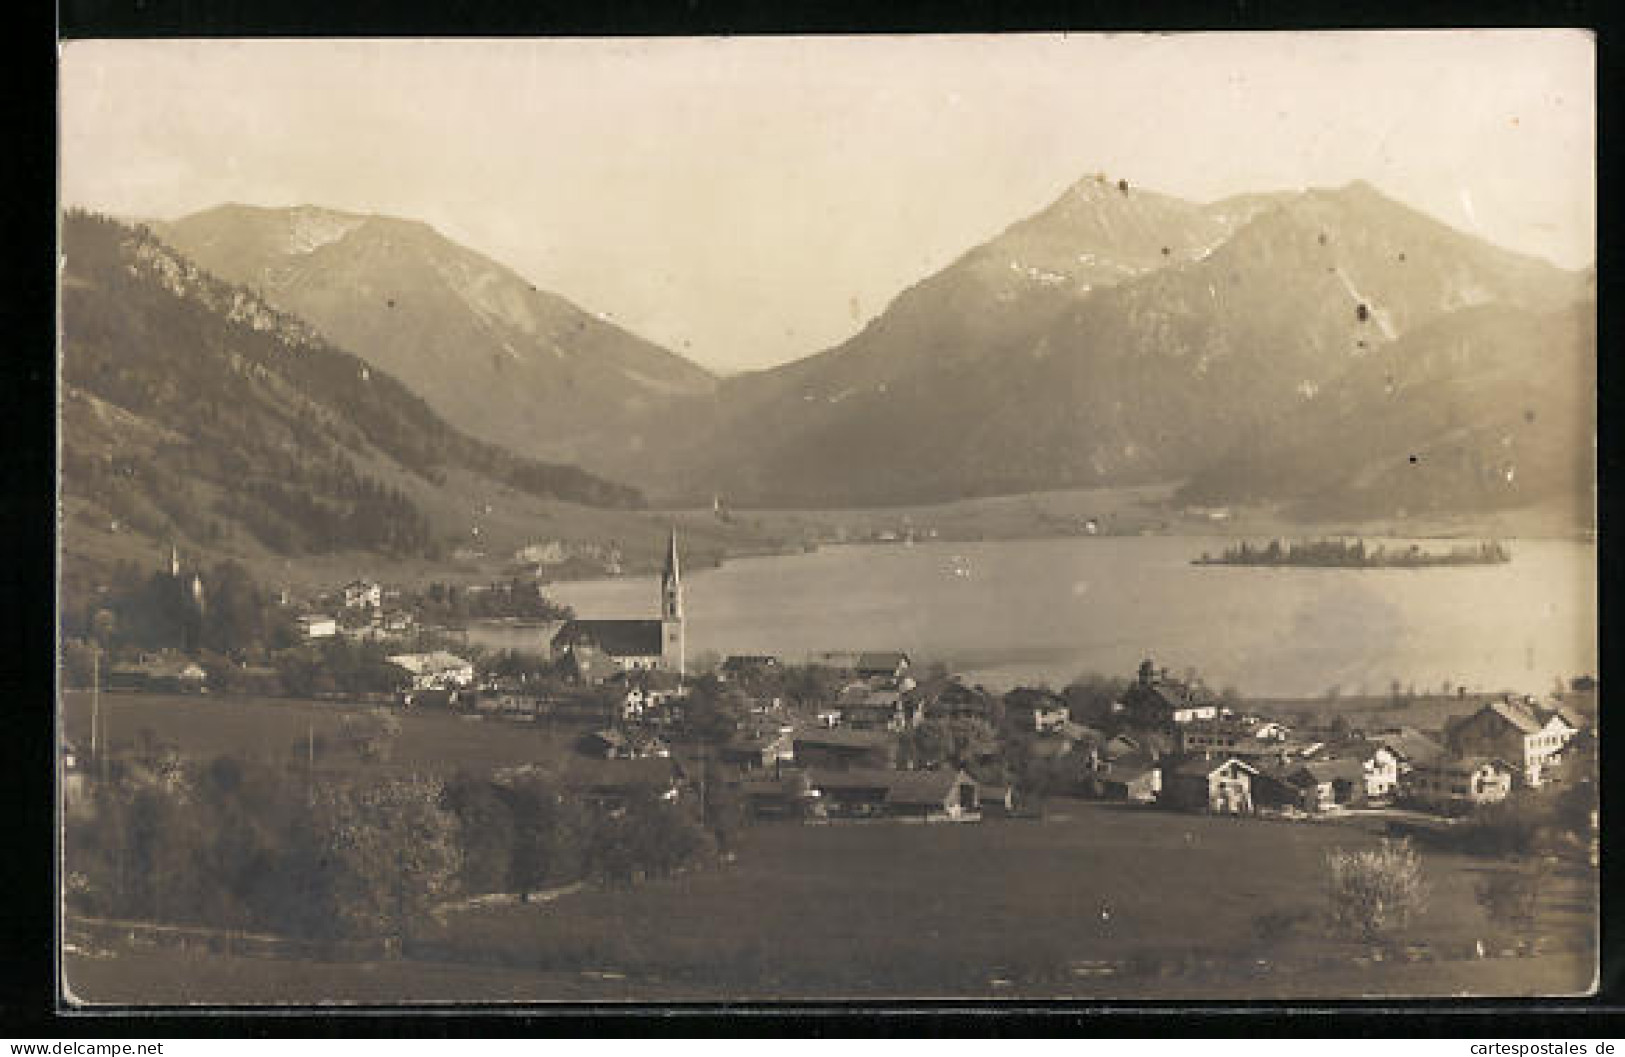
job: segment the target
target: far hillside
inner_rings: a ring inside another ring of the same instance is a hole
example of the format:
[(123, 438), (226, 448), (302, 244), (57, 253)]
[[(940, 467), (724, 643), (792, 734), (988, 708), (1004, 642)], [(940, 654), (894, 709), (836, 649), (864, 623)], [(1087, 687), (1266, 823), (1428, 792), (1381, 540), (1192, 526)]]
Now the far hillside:
[[(521, 457), (452, 427), (393, 376), (332, 344), (301, 320), (272, 308), (250, 291), (212, 276), (145, 230), (79, 211), (64, 217), (62, 297), (62, 474), (64, 569), (70, 576), (128, 559), (148, 564), (174, 544), (189, 552), (244, 558), (281, 582), (314, 568), (350, 569), (390, 564), (406, 568), (476, 555), (511, 562), (520, 547), (560, 540), (622, 541), (634, 565), (645, 548), (655, 555), (667, 519), (644, 513), (641, 492), (572, 466)], [(744, 533), (720, 526), (694, 540), (699, 556), (721, 554), (721, 537)]]

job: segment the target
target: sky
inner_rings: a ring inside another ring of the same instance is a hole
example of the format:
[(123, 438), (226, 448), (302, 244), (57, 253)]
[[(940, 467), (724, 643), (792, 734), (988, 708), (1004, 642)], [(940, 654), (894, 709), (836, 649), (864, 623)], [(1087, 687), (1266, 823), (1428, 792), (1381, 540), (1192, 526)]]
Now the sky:
[(62, 46), (60, 183), (62, 202), (133, 218), (170, 219), (228, 201), (275, 207), (306, 204), (416, 218), (594, 312), (721, 372), (768, 366), (838, 345), (905, 289), (1095, 173), (1200, 202), (1248, 191), (1342, 185), (1358, 178), (1465, 231), (1570, 268), (1595, 262), (1595, 75), (1592, 37), (1576, 30), (1234, 34), (427, 41), (74, 41)]

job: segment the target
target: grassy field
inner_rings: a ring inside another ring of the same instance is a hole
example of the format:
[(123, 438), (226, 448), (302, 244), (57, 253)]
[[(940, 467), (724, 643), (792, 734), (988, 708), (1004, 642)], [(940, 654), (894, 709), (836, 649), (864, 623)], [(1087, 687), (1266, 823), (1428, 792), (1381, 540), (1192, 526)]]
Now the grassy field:
[[(1369, 845), (1375, 835), (1350, 825), (1312, 825), (1194, 816), (1081, 802), (1059, 802), (1064, 818), (964, 826), (762, 826), (751, 831), (734, 867), (627, 891), (591, 891), (542, 908), (498, 907), (465, 912), (445, 923), (433, 948), (442, 957), (481, 959), (534, 970), (592, 967), (667, 983), (674, 979), (746, 995), (895, 996), (994, 994), (1009, 988), (1033, 993), (1093, 994), (1102, 981), (1065, 979), (1079, 964), (1102, 961), (1138, 963), (1158, 979), (1140, 982), (1162, 996), (1195, 997), (1234, 986), (1237, 964), (1296, 965), (1301, 971), (1347, 969), (1363, 948), (1329, 940), (1320, 921), (1325, 854), (1331, 848)], [(1498, 945), (1473, 895), (1478, 882), (1500, 865), (1440, 854), (1426, 857), (1432, 899), (1406, 936), (1445, 957), (1470, 952), (1477, 939)], [(1590, 933), (1595, 911), (1589, 878), (1576, 874), (1549, 889), (1539, 927), (1559, 947), (1575, 947)], [(1573, 992), (1589, 986), (1590, 972), (1571, 959), (1533, 959), (1510, 990), (1524, 994)], [(1271, 913), (1305, 916), (1294, 935), (1266, 942), (1255, 934), (1257, 919)], [(1465, 987), (1445, 961), (1430, 993), (1453, 994)], [(1259, 979), (1259, 995), (1271, 994), (1272, 981)]]
[[(350, 771), (363, 767), (370, 773), (413, 772), (449, 774), (461, 768), (476, 770), (546, 761), (568, 753), (579, 730), (550, 731), (546, 728), (491, 719), (470, 720), (442, 711), (399, 713), (403, 729), (389, 764), (361, 764), (338, 744), (343, 716), (365, 710), (364, 706), (291, 699), (102, 692), (102, 732), (113, 753), (136, 746), (143, 731), (149, 731), (159, 743), (172, 743), (187, 756), (206, 760), (222, 754), (272, 761), (304, 758), (310, 732), (326, 741), (327, 751), (317, 762), (317, 772)], [(89, 749), (91, 694), (71, 691), (63, 695), (62, 713), (66, 735), (82, 749)]]
[[(75, 957), (69, 965), (77, 994), (89, 1000), (240, 1002), (513, 1000), (1056, 996), (1144, 998), (1575, 993), (1589, 987), (1593, 970), (1585, 949), (1597, 915), (1593, 875), (1561, 874), (1545, 891), (1537, 930), (1554, 953), (1532, 958), (1471, 960), (1477, 940), (1496, 951), (1508, 943), (1477, 906), (1476, 887), (1505, 863), (1424, 851), (1431, 893), (1428, 907), (1405, 934), (1439, 961), (1363, 964), (1364, 946), (1329, 938), (1322, 922), (1326, 852), (1373, 843), (1375, 819), (1307, 824), (1200, 816), (1056, 799), (1046, 819), (957, 826), (761, 824), (744, 832), (734, 863), (621, 891), (591, 889), (542, 905), (506, 905), (454, 911), (416, 936), (410, 960), (369, 966), (265, 961), (161, 950), (125, 951), (113, 958)], [(143, 729), (201, 759), (224, 753), (283, 760), (299, 754), (310, 727), (333, 743), (349, 706), (316, 702), (103, 693), (105, 728), (114, 747), (133, 745)], [(393, 763), (365, 766), (335, 746), (318, 770), (450, 772), (556, 759), (569, 751), (571, 734), (428, 712), (405, 716)], [(83, 746), (88, 740), (89, 696), (69, 693), (63, 704), (68, 735)], [(1267, 916), (1299, 920), (1281, 937), (1265, 940), (1259, 926)]]
[[(72, 959), (67, 968), (76, 993), (88, 1001), (262, 1002), (688, 1000), (803, 998), (1056, 997), (1150, 999), (1566, 994), (1585, 991), (1593, 981), (1587, 938), (1596, 905), (1590, 878), (1567, 874), (1548, 888), (1537, 926), (1554, 952), (1531, 958), (1473, 958), (1473, 943), (1482, 938), (1493, 952), (1503, 945), (1476, 905), (1473, 888), (1498, 864), (1439, 854), (1425, 856), (1432, 899), (1405, 939), (1430, 946), (1437, 962), (1372, 962), (1364, 945), (1329, 938), (1321, 922), (1323, 858), (1328, 848), (1367, 845), (1374, 836), (1348, 824), (1299, 825), (1184, 815), (1063, 801), (1047, 821), (953, 826), (760, 826), (749, 831), (735, 864), (624, 890), (590, 890), (543, 905), (511, 905), (453, 912), (418, 936), (410, 960), (369, 965), (309, 965), (153, 950)], [(1303, 923), (1287, 938), (1265, 942), (1255, 932), (1256, 919), (1268, 913), (1305, 915)]]

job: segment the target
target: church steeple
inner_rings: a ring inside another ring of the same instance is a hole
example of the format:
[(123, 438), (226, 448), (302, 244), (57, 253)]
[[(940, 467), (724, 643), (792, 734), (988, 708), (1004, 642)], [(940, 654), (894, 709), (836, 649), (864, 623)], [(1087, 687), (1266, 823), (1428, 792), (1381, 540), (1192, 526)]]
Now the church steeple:
[(670, 531), (662, 576), (662, 620), (682, 621), (682, 599), (678, 553), (675, 526)]
[(669, 669), (675, 669), (680, 677), (686, 674), (686, 666), (682, 595), (676, 534), (674, 525), (670, 532), (663, 570), (661, 586), (662, 664)]

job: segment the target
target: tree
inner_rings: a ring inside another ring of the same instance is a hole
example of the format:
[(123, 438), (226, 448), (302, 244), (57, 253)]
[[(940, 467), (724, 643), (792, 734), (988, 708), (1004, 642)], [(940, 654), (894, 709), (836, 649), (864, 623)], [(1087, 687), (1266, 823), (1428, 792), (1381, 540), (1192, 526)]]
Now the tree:
[(207, 581), (207, 605), (202, 632), (203, 645), (208, 649), (240, 660), (251, 649), (261, 646), (265, 637), (266, 620), (265, 616), (266, 602), (245, 568), (234, 560), (215, 565)]
[(574, 880), (581, 876), (585, 860), (584, 834), (587, 830), (581, 809), (575, 802), (566, 800), (555, 787), (544, 781), (533, 779), (515, 784), (505, 793), (513, 824), (513, 842), (511, 848), (508, 884), (526, 901), (531, 892), (547, 884)]
[(1427, 888), (1420, 857), (1406, 840), (1383, 839), (1377, 848), (1360, 851), (1337, 849), (1327, 854), (1327, 888), (1332, 925), (1341, 932), (1371, 940), (1404, 925), (1426, 906)]
[(87, 688), (91, 685), (96, 666), (95, 659), (97, 647), (82, 640), (72, 639), (64, 642), (61, 648), (62, 679), (64, 687), (77, 688)]
[(1098, 725), (1110, 721), (1114, 705), (1128, 688), (1128, 684), (1125, 680), (1086, 674), (1076, 679), (1062, 692), (1067, 701), (1071, 718), (1077, 723)]
[(386, 762), (392, 757), (395, 744), (401, 733), (401, 724), (398, 718), (386, 709), (378, 708), (365, 713), (346, 715), (341, 722), (341, 737), (362, 762)]
[(445, 785), (445, 805), (458, 819), (463, 855), (461, 877), (463, 890), (475, 893), (506, 891), (512, 877), (513, 855), (517, 832), (511, 808), (489, 781), (460, 774)]
[(721, 744), (731, 739), (738, 730), (748, 713), (748, 706), (737, 687), (721, 681), (713, 675), (706, 675), (693, 683), (683, 703), (685, 723), (689, 731), (699, 740), (713, 744)]
[(340, 936), (387, 936), (402, 940), (435, 903), (453, 893), (461, 859), (457, 818), (443, 807), (444, 789), (440, 781), (414, 777), (361, 786), (332, 783), (318, 788), (313, 811), (317, 878)]
[(1534, 931), (1540, 897), (1549, 875), (1549, 867), (1544, 859), (1537, 859), (1530, 867), (1494, 873), (1478, 884), (1475, 894), (1477, 901), (1491, 922), (1521, 935), (1528, 935)]

